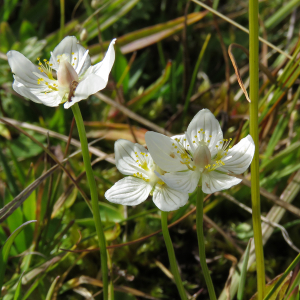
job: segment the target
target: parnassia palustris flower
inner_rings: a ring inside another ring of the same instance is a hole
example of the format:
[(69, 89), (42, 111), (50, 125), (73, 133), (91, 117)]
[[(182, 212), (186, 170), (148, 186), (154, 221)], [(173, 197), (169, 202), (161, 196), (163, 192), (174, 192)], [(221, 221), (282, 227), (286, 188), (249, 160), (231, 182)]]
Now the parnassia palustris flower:
[(58, 44), (51, 54), (50, 60), (37, 58), (38, 65), (34, 64), (18, 51), (11, 50), (7, 54), (9, 64), (14, 75), (13, 89), (19, 94), (35, 102), (54, 107), (64, 103), (64, 108), (68, 108), (78, 101), (85, 99), (89, 96), (106, 87), (109, 75), (115, 60), (115, 55), (114, 46), (116, 39), (112, 40), (105, 56), (103, 60), (97, 64), (92, 66), (90, 57), (87, 50), (79, 44), (75, 36), (67, 36)]

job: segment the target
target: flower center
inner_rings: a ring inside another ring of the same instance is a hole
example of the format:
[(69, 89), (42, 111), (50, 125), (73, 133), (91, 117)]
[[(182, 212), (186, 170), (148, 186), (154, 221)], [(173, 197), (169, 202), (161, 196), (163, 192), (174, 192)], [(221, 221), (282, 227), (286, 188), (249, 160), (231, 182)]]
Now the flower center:
[[(49, 88), (42, 92), (46, 94), (54, 91), (58, 91), (63, 99), (67, 92), (69, 95), (69, 101), (71, 101), (71, 97), (73, 96), (79, 80), (78, 75), (74, 68), (78, 59), (74, 55), (74, 51), (70, 58), (68, 54), (57, 55), (57, 62), (59, 66), (57, 72), (57, 80), (53, 77), (52, 70), (53, 64), (46, 60), (48, 59), (43, 59), (43, 63), (39, 58), (37, 58), (39, 67), (38, 68), (43, 75), (39, 78), (40, 74), (34, 73), (38, 78), (37, 81), (38, 84), (45, 84)], [(46, 77), (50, 78), (48, 82)], [(57, 83), (53, 83), (54, 80)]]
[(209, 149), (205, 143), (203, 142), (201, 143), (199, 143), (198, 147), (197, 147), (193, 157), (195, 166), (201, 169), (204, 169), (211, 161), (211, 154)]
[(69, 61), (69, 57), (65, 54), (58, 56), (59, 67), (57, 72), (57, 76), (58, 82), (60, 87), (66, 88), (70, 88), (70, 86), (73, 81), (78, 82), (78, 75), (75, 70), (73, 66), (71, 65)]
[(193, 145), (194, 146), (205, 145), (207, 146), (210, 142), (210, 138), (212, 138), (212, 136), (210, 135), (208, 136), (206, 135), (204, 130), (202, 129), (201, 129), (196, 133), (198, 134), (194, 136), (195, 140), (192, 141)]
[(149, 183), (150, 183), (154, 188), (156, 184), (164, 185), (164, 182), (156, 175), (154, 171), (157, 171), (158, 173), (163, 175), (165, 172), (159, 168), (156, 164), (149, 166), (146, 158), (150, 155), (146, 154), (148, 153), (140, 152), (141, 153), (135, 152), (136, 159), (136, 163), (137, 161), (139, 167), (146, 171), (145, 173), (139, 172), (133, 174), (133, 176), (141, 179)]

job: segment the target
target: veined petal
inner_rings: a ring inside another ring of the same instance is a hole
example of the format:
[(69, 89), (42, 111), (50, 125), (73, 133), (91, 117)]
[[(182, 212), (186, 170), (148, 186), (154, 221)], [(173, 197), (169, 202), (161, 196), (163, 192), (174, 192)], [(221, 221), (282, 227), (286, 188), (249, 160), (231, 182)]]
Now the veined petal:
[(39, 88), (40, 87), (34, 88), (30, 88), (25, 86), (20, 82), (16, 79), (15, 79), (12, 86), (15, 91), (19, 94), (30, 99), (31, 100), (37, 103), (43, 104), (47, 106), (54, 107), (58, 106), (61, 102), (61, 96), (60, 96), (58, 91), (53, 91), (45, 94), (45, 92), (48, 88), (46, 86)]
[(79, 73), (78, 74), (79, 76), (83, 74), (90, 66), (91, 65), (91, 61), (90, 56), (85, 54), (86, 50), (83, 46), (80, 45), (75, 36), (67, 36), (56, 46), (54, 50), (51, 54), (50, 63), (53, 64), (53, 69), (57, 70), (58, 69), (58, 65), (57, 60), (58, 60), (60, 55), (65, 54), (70, 58), (70, 62), (72, 66), (73, 66), (75, 70), (80, 63), (83, 58), (84, 62), (82, 67)]
[(153, 201), (154, 203), (160, 210), (165, 211), (172, 211), (177, 209), (181, 207), (187, 203), (189, 197), (187, 193), (181, 192), (173, 189), (165, 185), (156, 185), (156, 186), (153, 192)]
[(106, 199), (111, 202), (124, 205), (137, 205), (146, 200), (152, 188), (150, 184), (141, 179), (130, 176), (120, 180), (113, 185), (110, 189), (106, 191), (105, 196)]
[(13, 73), (21, 79), (22, 79), (24, 85), (28, 84), (37, 87), (35, 88), (39, 88), (39, 86), (37, 82), (37, 76), (33, 73), (37, 73), (41, 74), (41, 73), (36, 65), (35, 65), (22, 54), (21, 53), (17, 51), (12, 50), (7, 53), (8, 61), (9, 64)]
[(203, 109), (197, 113), (192, 120), (189, 125), (187, 129), (186, 135), (189, 141), (193, 154), (196, 148), (192, 142), (196, 140), (200, 142), (203, 141), (208, 143), (207, 145), (211, 153), (212, 158), (216, 154), (218, 150), (216, 147), (217, 143), (223, 140), (223, 134), (219, 123), (212, 113), (207, 109)]
[(12, 86), (15, 91), (22, 96), (23, 96), (30, 99), (31, 100), (37, 103), (42, 103), (40, 99), (35, 96), (35, 95), (30, 92), (28, 88), (15, 79)]
[(248, 136), (244, 138), (237, 144), (231, 149), (229, 150), (227, 154), (222, 160), (222, 161), (226, 164), (219, 168), (218, 169), (218, 170), (226, 172), (230, 172), (236, 174), (240, 174), (246, 171), (246, 170), (249, 166), (253, 158), (255, 150), (255, 145), (253, 140), (251, 136), (249, 134)]
[(88, 52), (89, 54), (89, 50), (86, 50), (83, 56), (79, 61), (77, 66), (75, 70), (78, 75), (79, 73), (79, 76), (83, 74), (90, 66), (86, 66), (84, 69), (83, 67), (87, 58), (89, 57)]
[(163, 175), (159, 174), (156, 171), (155, 174), (171, 188), (180, 191), (187, 193), (192, 193), (196, 188), (199, 182), (200, 177), (200, 173), (199, 171), (195, 171), (187, 170), (189, 171), (175, 172), (167, 173)]
[(148, 172), (144, 169), (139, 166), (140, 162), (137, 162), (137, 157), (136, 155), (140, 156), (140, 153), (145, 153), (145, 160), (149, 166), (153, 163), (151, 157), (146, 149), (142, 146), (138, 144), (135, 144), (127, 140), (120, 139), (115, 142), (115, 154), (116, 166), (120, 172), (126, 175), (132, 175), (137, 172), (141, 172), (146, 176), (148, 176)]
[(174, 140), (164, 135), (157, 133), (148, 131), (145, 135), (146, 144), (152, 157), (154, 161), (162, 170), (170, 172), (180, 171), (189, 169), (182, 163), (180, 157), (175, 153), (173, 144)]
[(84, 99), (86, 99), (91, 95), (97, 92), (105, 87), (107, 83), (100, 77), (94, 74), (90, 74), (83, 80), (79, 82), (79, 83), (75, 90), (74, 96), (72, 97), (70, 102), (65, 102), (64, 107), (66, 109), (72, 106), (73, 104), (78, 102)]
[(203, 192), (209, 194), (226, 189), (228, 189), (233, 186), (240, 183), (242, 179), (237, 178), (221, 173), (214, 171), (210, 172), (206, 172), (202, 174), (202, 188)]
[(60, 96), (59, 91), (53, 91), (45, 93), (38, 93), (35, 91), (31, 90), (31, 91), (41, 102), (43, 104), (47, 106), (54, 107), (59, 106), (60, 102), (61, 104), (62, 99), (61, 94)]
[(105, 56), (103, 60), (99, 63), (93, 66), (92, 72), (103, 79), (105, 83), (105, 87), (106, 85), (108, 80), (109, 74), (111, 70), (115, 60), (115, 53), (114, 46), (116, 39), (113, 39), (110, 44), (107, 51)]

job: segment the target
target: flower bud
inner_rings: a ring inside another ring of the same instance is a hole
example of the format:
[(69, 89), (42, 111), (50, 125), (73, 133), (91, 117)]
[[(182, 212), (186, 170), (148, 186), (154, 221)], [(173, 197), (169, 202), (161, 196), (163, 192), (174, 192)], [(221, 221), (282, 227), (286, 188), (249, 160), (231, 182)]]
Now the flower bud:
[(87, 39), (88, 35), (88, 33), (86, 29), (84, 28), (83, 28), (80, 33), (80, 39), (81, 41), (85, 41)]

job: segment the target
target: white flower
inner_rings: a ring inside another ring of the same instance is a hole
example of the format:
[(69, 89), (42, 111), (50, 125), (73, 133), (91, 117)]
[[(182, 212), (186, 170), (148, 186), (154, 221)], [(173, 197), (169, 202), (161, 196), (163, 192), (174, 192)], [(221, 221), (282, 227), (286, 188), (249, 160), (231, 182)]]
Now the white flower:
[(115, 144), (115, 153), (116, 165), (119, 171), (125, 175), (131, 175), (120, 180), (111, 187), (105, 194), (106, 199), (111, 202), (124, 205), (131, 205), (131, 206), (139, 204), (148, 198), (149, 194), (153, 195), (153, 202), (161, 211), (170, 211), (175, 210), (187, 203), (188, 198), (188, 194), (184, 192), (178, 191), (167, 186), (156, 174), (165, 174), (153, 161), (148, 151), (142, 146), (120, 138)]
[[(54, 50), (49, 61), (38, 58), (38, 66), (35, 65), (22, 54), (17, 51), (12, 50), (7, 53), (8, 61), (14, 76), (13, 89), (22, 96), (26, 97), (35, 102), (53, 107), (63, 103), (65, 108), (68, 108), (78, 101), (85, 99), (89, 96), (106, 87), (108, 81), (108, 77), (114, 62), (115, 58), (114, 44), (116, 39), (112, 40), (103, 61), (91, 67), (91, 60), (87, 50), (77, 42), (76, 36), (69, 36), (64, 38)], [(56, 71), (56, 79), (53, 75), (53, 70)]]
[(231, 140), (223, 139), (223, 134), (219, 123), (211, 112), (207, 109), (203, 109), (197, 113), (189, 125), (186, 133), (172, 138), (153, 132), (147, 132), (145, 136), (147, 146), (153, 159), (158, 166), (168, 172), (174, 172), (162, 175), (157, 174), (160, 178), (172, 188), (185, 192), (192, 193), (198, 185), (200, 179), (202, 179), (202, 191), (208, 194), (225, 189), (227, 189), (241, 182), (241, 180), (225, 173), (236, 174), (241, 174), (248, 168), (254, 155), (255, 147), (252, 137), (249, 135), (241, 140), (238, 144), (233, 147), (229, 146)]

